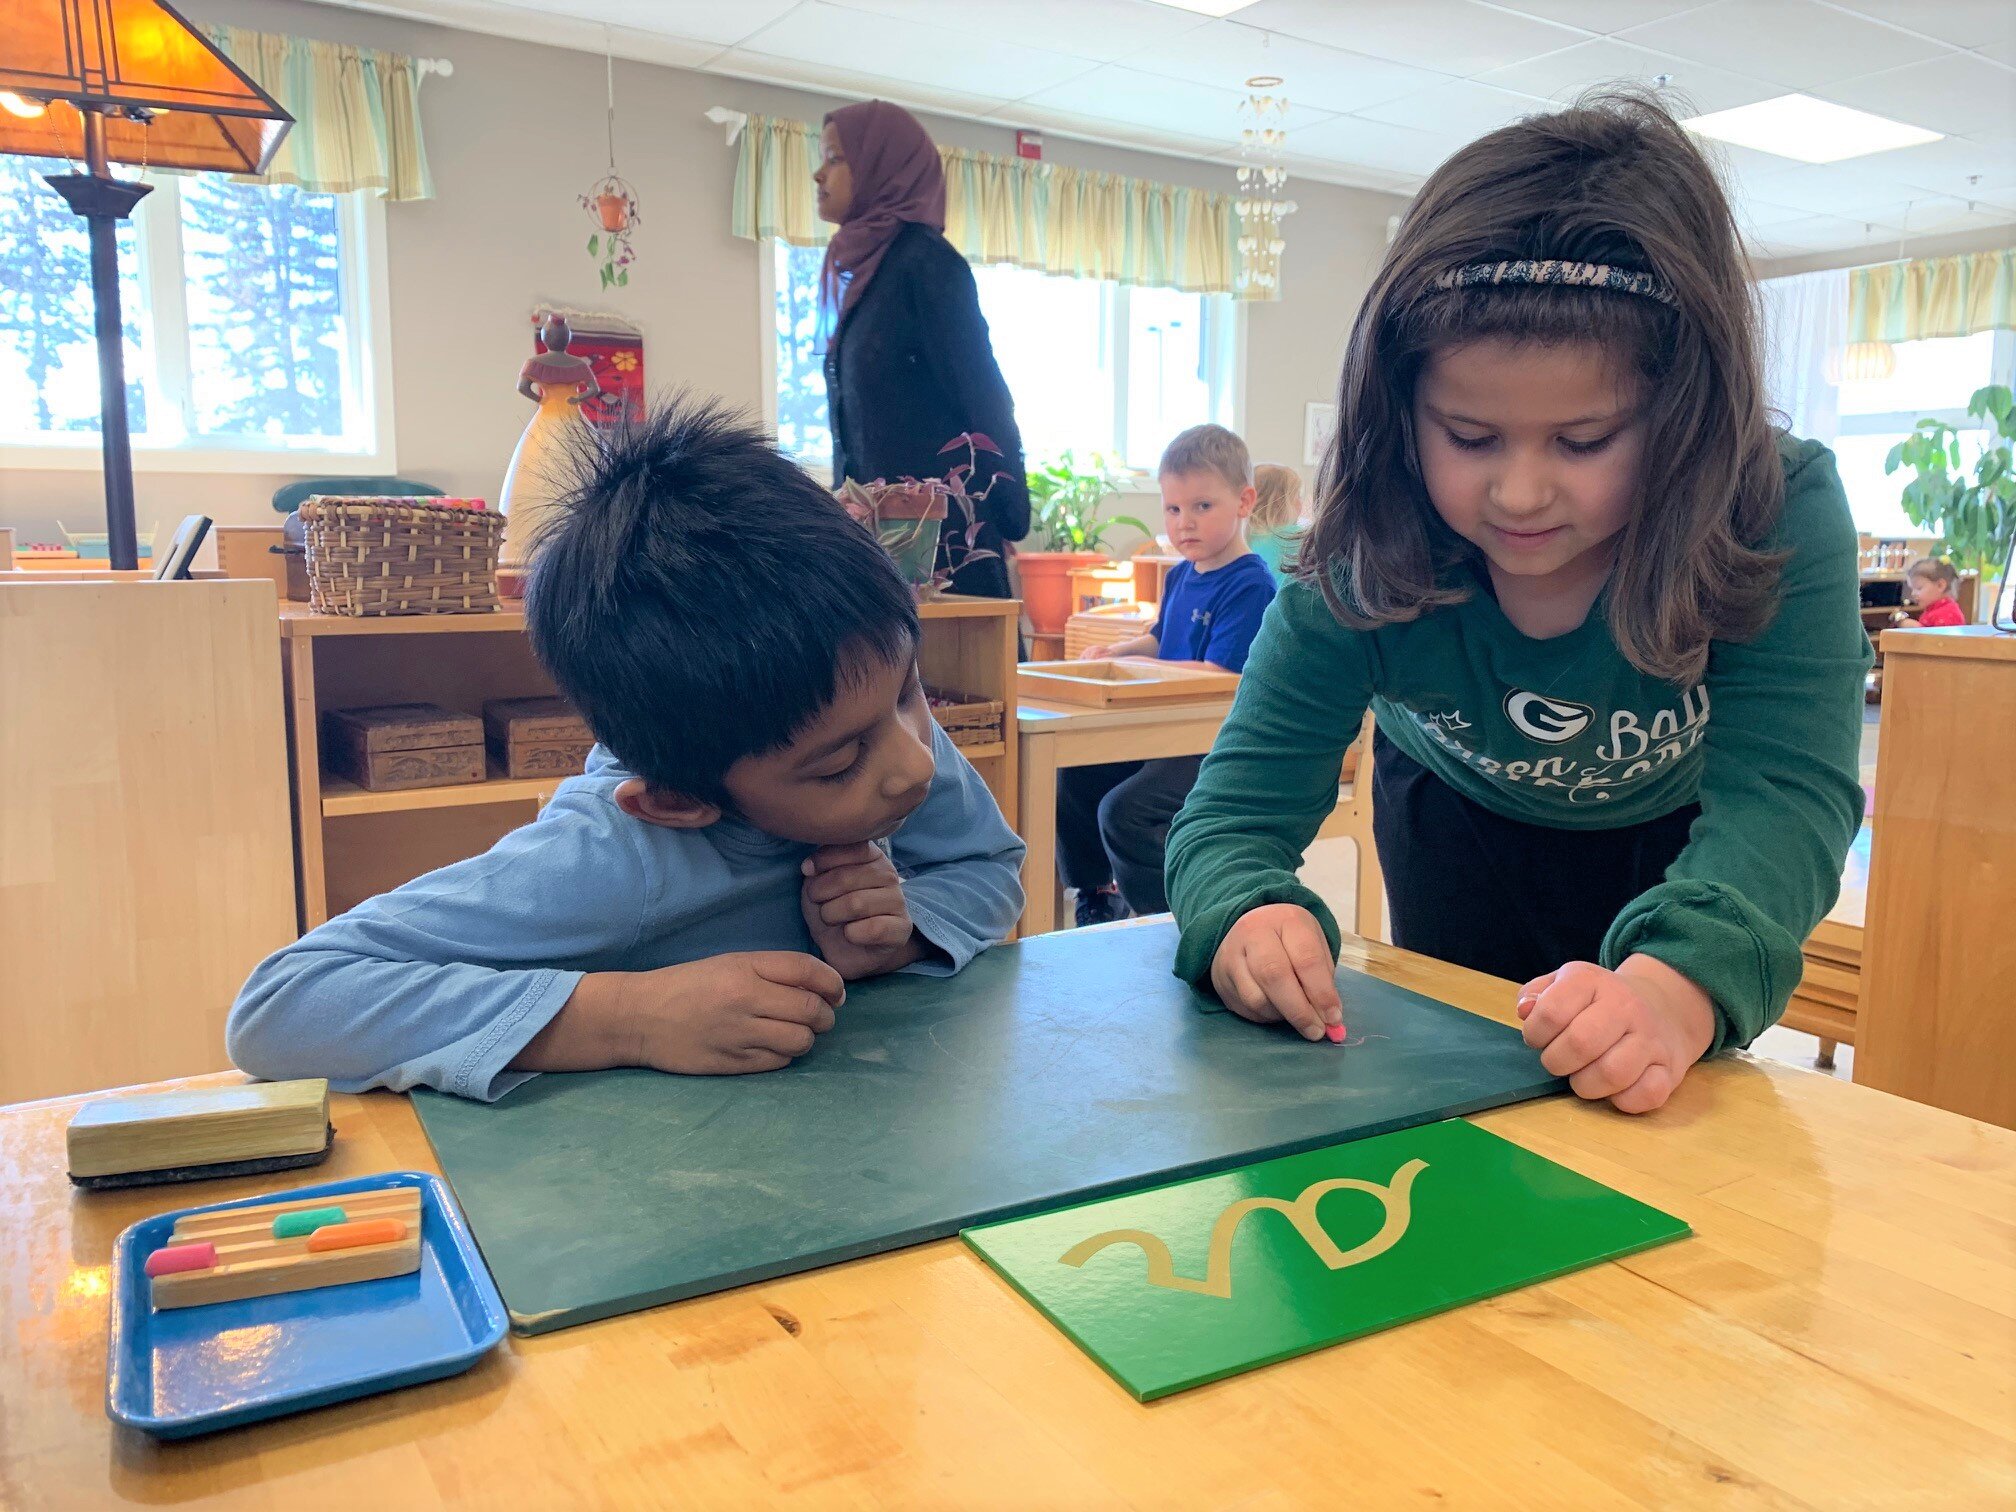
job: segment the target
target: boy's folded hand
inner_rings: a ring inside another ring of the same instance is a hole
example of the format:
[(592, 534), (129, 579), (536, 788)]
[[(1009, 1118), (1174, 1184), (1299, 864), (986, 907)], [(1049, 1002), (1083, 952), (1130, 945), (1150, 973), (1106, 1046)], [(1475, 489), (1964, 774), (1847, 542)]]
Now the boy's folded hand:
[(1307, 910), (1292, 904), (1268, 904), (1253, 909), (1241, 916), (1227, 933), (1212, 961), (1211, 982), (1223, 1002), (1234, 1012), (1256, 1022), (1286, 1021), (1308, 1040), (1323, 1040), (1327, 1026), (1342, 1023), (1342, 1006), (1335, 979), (1335, 966), (1324, 930)]
[(775, 1070), (811, 1049), (818, 1034), (831, 1028), (845, 996), (844, 984), (831, 965), (798, 951), (736, 952), (645, 972), (592, 974), (583, 978), (562, 1010), (512, 1062), (512, 1069), (535, 1071), (583, 1070), (632, 1065), (683, 1074), (720, 1075)]
[(865, 842), (853, 845), (821, 847), (804, 862), (801, 902), (804, 917), (821, 956), (847, 981), (890, 972), (919, 959), (922, 953), (895, 865), (876, 844)]

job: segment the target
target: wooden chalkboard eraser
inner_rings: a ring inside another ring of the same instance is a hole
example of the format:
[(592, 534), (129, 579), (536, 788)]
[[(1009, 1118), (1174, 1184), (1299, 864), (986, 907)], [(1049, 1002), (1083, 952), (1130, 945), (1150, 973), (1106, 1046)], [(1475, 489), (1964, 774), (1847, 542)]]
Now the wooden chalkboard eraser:
[(315, 1163), (326, 1157), (334, 1135), (328, 1120), (328, 1084), (322, 1078), (119, 1096), (86, 1104), (76, 1113), (67, 1129), (68, 1166), (72, 1182), (89, 1187), (139, 1185), (286, 1169)]

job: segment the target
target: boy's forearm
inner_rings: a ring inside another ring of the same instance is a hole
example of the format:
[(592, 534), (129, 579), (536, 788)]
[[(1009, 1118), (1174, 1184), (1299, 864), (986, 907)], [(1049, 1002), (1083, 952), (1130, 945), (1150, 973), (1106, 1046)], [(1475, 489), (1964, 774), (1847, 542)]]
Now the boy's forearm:
[(631, 973), (609, 972), (584, 975), (561, 1010), (534, 1036), (508, 1065), (509, 1070), (523, 1072), (597, 1070), (640, 1063), (633, 1045), (637, 1020), (626, 1004)]

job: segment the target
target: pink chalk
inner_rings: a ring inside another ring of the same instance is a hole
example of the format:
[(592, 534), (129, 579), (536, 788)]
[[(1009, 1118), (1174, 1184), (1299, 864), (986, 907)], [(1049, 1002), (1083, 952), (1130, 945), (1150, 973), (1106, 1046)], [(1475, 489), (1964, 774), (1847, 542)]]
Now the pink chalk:
[(208, 1269), (216, 1264), (216, 1250), (213, 1242), (204, 1241), (160, 1248), (151, 1253), (145, 1261), (144, 1272), (149, 1278), (167, 1274)]
[(1343, 1043), (1346, 1037), (1346, 1028), (1342, 1023), (1326, 1026), (1326, 1036), (1330, 1042), (1339, 1044)]

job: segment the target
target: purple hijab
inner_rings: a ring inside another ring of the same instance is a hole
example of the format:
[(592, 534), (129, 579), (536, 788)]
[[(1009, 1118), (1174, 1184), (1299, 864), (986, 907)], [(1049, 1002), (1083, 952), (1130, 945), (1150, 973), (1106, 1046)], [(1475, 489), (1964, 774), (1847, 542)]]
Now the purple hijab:
[[(835, 129), (852, 176), (852, 198), (848, 213), (828, 244), (821, 275), (821, 303), (828, 329), (837, 326), (840, 315), (857, 301), (904, 223), (917, 222), (942, 232), (945, 222), (945, 190), (941, 163), (934, 142), (919, 121), (902, 107), (878, 99), (838, 108), (824, 117)], [(849, 275), (842, 293), (842, 275)]]

